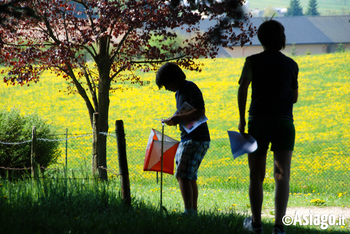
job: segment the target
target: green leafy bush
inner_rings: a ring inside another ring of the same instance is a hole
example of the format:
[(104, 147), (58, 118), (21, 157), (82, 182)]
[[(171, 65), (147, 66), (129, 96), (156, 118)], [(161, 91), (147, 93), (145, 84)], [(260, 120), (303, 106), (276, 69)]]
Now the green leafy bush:
[[(53, 141), (57, 136), (51, 126), (41, 119), (35, 114), (25, 115), (21, 115), (19, 109), (13, 109), (10, 111), (0, 111), (0, 176), (3, 177), (7, 176), (16, 177), (22, 176), (29, 172), (19, 168), (29, 168), (31, 165), (31, 149), (32, 129), (34, 125), (36, 128), (36, 139), (37, 137), (36, 145), (35, 160), (41, 167), (46, 168), (50, 165), (56, 162), (60, 153), (58, 141)], [(9, 170), (3, 168), (18, 168), (15, 170)]]
[(339, 43), (336, 49), (337, 54), (338, 53), (342, 53), (346, 51), (345, 50), (344, 44), (340, 43), (340, 45)]

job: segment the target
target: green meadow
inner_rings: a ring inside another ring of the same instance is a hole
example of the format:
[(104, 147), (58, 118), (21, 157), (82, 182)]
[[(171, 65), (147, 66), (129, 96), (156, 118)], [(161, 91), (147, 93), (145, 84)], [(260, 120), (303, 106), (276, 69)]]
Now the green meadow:
[[(86, 178), (90, 177), (91, 150), (92, 134), (86, 108), (83, 101), (79, 96), (65, 93), (67, 83), (61, 78), (48, 72), (43, 75), (38, 83), (22, 87), (0, 84), (0, 108), (9, 110), (14, 107), (20, 109), (23, 114), (36, 113), (56, 129), (58, 139), (62, 140), (62, 155), (56, 165), (52, 165), (46, 173), (50, 179), (38, 185), (22, 184), (13, 184), (7, 181), (2, 181), (0, 205), (9, 204), (17, 209), (24, 208), (15, 204), (21, 197), (34, 204), (30, 210), (36, 214), (32, 209), (42, 204), (54, 210), (48, 203), (54, 202), (66, 193), (71, 193), (72, 201), (81, 206), (76, 197), (82, 196), (85, 200), (84, 190), (88, 194), (97, 192), (96, 200), (105, 195), (108, 201), (102, 208), (114, 201), (113, 194), (118, 195), (120, 190), (118, 161), (114, 125), (117, 119), (123, 119), (126, 133), (127, 153), (132, 197), (134, 202), (134, 213), (138, 218), (159, 210), (160, 174), (155, 172), (143, 172), (143, 164), (148, 137), (152, 128), (161, 130), (161, 123), (155, 119), (171, 116), (175, 110), (175, 102), (174, 93), (158, 89), (154, 83), (155, 73), (139, 73), (144, 80), (150, 81), (150, 85), (138, 86), (130, 84), (113, 84), (124, 89), (110, 94), (110, 112), (107, 162), (109, 181), (105, 186), (95, 188)], [(349, 190), (350, 186), (350, 159), (349, 155), (350, 145), (350, 90), (350, 52), (342, 53), (293, 57), (299, 65), (299, 100), (293, 109), (297, 134), (295, 150), (292, 162), (291, 194), (289, 206), (311, 207), (321, 205), (316, 201), (322, 201), (321, 207), (333, 206), (349, 208), (350, 202)], [(186, 71), (187, 79), (196, 82), (201, 89), (206, 103), (206, 112), (212, 140), (210, 148), (200, 168), (199, 175), (200, 196), (199, 200), (200, 208), (209, 218), (203, 218), (203, 225), (211, 223), (211, 218), (217, 222), (221, 221), (230, 228), (241, 226), (241, 217), (234, 215), (239, 221), (239, 225), (228, 220), (229, 215), (238, 212), (249, 214), (248, 184), (249, 175), (246, 155), (233, 160), (227, 135), (227, 130), (237, 131), (238, 121), (237, 95), (238, 81), (244, 61), (244, 58), (225, 58), (213, 60), (199, 60), (203, 65), (201, 73)], [(172, 175), (164, 174), (163, 183), (163, 204), (171, 215), (170, 221), (179, 220), (178, 214), (183, 208), (181, 197), (176, 180)], [(269, 152), (266, 175), (264, 208), (267, 223), (272, 223), (273, 217), (268, 210), (273, 209), (274, 191), (272, 152)], [(63, 210), (62, 216), (68, 218), (67, 225), (73, 225), (73, 232), (80, 233), (78, 226), (74, 226), (75, 221), (87, 228), (89, 218), (71, 214)], [(179, 132), (177, 128), (165, 126), (165, 134), (179, 141)], [(69, 186), (60, 181), (65, 177), (63, 170), (66, 164), (66, 156), (67, 160)], [(347, 232), (349, 227), (331, 227), (332, 232)], [(121, 212), (118, 206), (112, 206), (107, 212)], [(66, 149), (66, 129), (68, 129), (67, 154)], [(291, 229), (296, 233), (300, 233), (300, 229)], [(105, 223), (106, 226), (115, 227), (110, 223)], [(81, 212), (89, 212), (81, 207)], [(156, 214), (152, 219), (159, 220)], [(60, 219), (56, 217), (49, 222)], [(76, 189), (78, 194), (71, 192)]]
[[(292, 190), (296, 192), (310, 192), (314, 190), (327, 188), (336, 192), (346, 192), (342, 189), (349, 187), (349, 159), (348, 155), (350, 138), (348, 130), (350, 126), (349, 119), (349, 69), (348, 62), (350, 57), (349, 53), (331, 54), (294, 57), (300, 67), (299, 82), (300, 99), (293, 109), (297, 134), (292, 173)], [(227, 135), (227, 130), (237, 130), (238, 123), (237, 92), (239, 75), (244, 62), (243, 58), (227, 58), (212, 60), (201, 60), (203, 72), (186, 72), (188, 79), (196, 82), (203, 92), (206, 104), (206, 112), (212, 140), (210, 149), (201, 167), (200, 175), (203, 179), (200, 182), (202, 186), (210, 186), (214, 183), (223, 184), (235, 184), (239, 187), (246, 187), (248, 182), (248, 169), (246, 155), (233, 160)], [(65, 93), (67, 85), (63, 79), (46, 72), (37, 84), (32, 83), (22, 87), (0, 84), (1, 107), (9, 110), (14, 107), (20, 109), (23, 114), (36, 113), (57, 129), (58, 139), (65, 139), (66, 128), (68, 132), (67, 166), (71, 169), (89, 169), (91, 160), (91, 129), (85, 105), (79, 96)], [(164, 118), (172, 115), (175, 110), (174, 94), (157, 88), (154, 82), (155, 73), (140, 73), (144, 80), (149, 80), (150, 84), (146, 86), (119, 84), (124, 90), (111, 93), (107, 165), (110, 170), (118, 172), (117, 151), (114, 127), (116, 119), (123, 119), (125, 127), (130, 175), (133, 181), (154, 182), (155, 172), (143, 172), (143, 163), (148, 137), (152, 128), (161, 130), (161, 124), (156, 119)], [(269, 152), (269, 164), (266, 175), (266, 187), (273, 187), (272, 156)], [(179, 132), (177, 128), (165, 126), (165, 134), (179, 141)], [(65, 148), (66, 142), (62, 141), (62, 156), (55, 168), (64, 168), (66, 161)], [(112, 178), (114, 173), (109, 173)]]

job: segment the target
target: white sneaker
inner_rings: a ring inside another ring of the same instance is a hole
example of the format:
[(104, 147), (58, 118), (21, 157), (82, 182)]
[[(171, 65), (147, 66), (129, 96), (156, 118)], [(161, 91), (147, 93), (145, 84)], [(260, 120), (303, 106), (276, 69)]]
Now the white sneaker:
[(247, 231), (254, 234), (263, 234), (263, 228), (261, 227), (257, 228), (253, 228), (252, 222), (253, 224), (252, 217), (247, 217), (246, 219), (245, 217), (243, 224), (243, 228)]

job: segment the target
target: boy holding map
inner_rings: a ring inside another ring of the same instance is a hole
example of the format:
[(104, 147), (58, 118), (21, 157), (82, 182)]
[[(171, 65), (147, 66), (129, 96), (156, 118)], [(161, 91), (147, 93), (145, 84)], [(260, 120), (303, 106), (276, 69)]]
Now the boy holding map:
[(166, 90), (175, 92), (177, 111), (173, 116), (165, 120), (164, 123), (170, 126), (174, 126), (179, 124), (181, 133), (181, 142), (178, 148), (175, 156), (177, 169), (175, 175), (178, 181), (184, 203), (185, 210), (185, 214), (197, 214), (198, 188), (196, 181), (197, 179), (197, 172), (201, 162), (205, 155), (209, 147), (210, 141), (210, 137), (205, 115), (205, 105), (202, 93), (195, 83), (186, 80), (186, 76), (180, 67), (174, 63), (167, 63), (158, 70), (156, 77), (156, 83), (159, 88), (165, 87)]

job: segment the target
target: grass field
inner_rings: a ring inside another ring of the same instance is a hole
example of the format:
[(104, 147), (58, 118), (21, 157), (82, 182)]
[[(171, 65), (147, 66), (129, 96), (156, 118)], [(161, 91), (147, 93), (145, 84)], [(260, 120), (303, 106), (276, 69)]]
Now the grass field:
[[(350, 52), (345, 53), (303, 56), (294, 57), (300, 67), (299, 84), (300, 97), (294, 111), (297, 139), (295, 152), (293, 157), (291, 191), (289, 206), (315, 206), (315, 200), (325, 201), (323, 206), (349, 207), (350, 203), (349, 187), (350, 165), (349, 149), (350, 133), (350, 81)], [(203, 92), (206, 103), (206, 112), (212, 140), (211, 148), (201, 166), (199, 182), (201, 195), (199, 199), (200, 209), (208, 214), (203, 216), (201, 223), (209, 232), (214, 230), (206, 226), (218, 222), (224, 223), (229, 228), (219, 227), (226, 232), (232, 228), (238, 228), (238, 224), (230, 220), (235, 219), (241, 225), (242, 216), (230, 215), (234, 211), (249, 212), (248, 185), (248, 172), (246, 156), (233, 160), (229, 148), (226, 130), (237, 130), (238, 120), (238, 113), (236, 96), (239, 76), (244, 62), (243, 58), (200, 60), (204, 64), (202, 73), (186, 72), (188, 79), (196, 82)], [(127, 150), (132, 197), (135, 201), (135, 208), (130, 215), (140, 222), (142, 215), (153, 217), (146, 222), (153, 223), (161, 219), (151, 210), (138, 208), (145, 204), (149, 207), (159, 208), (159, 185), (155, 180), (155, 172), (142, 172), (145, 148), (151, 128), (161, 129), (161, 125), (155, 119), (170, 116), (175, 110), (174, 94), (157, 88), (154, 83), (154, 73), (143, 74), (144, 79), (152, 81), (149, 86), (139, 87), (126, 85), (129, 89), (111, 94), (110, 117), (110, 133), (113, 133), (115, 120), (120, 119), (124, 120), (127, 142)], [(104, 223), (97, 216), (102, 213), (111, 215), (114, 222), (120, 217), (111, 214), (119, 212), (129, 217), (129, 213), (123, 213), (112, 198), (119, 190), (119, 178), (110, 173), (110, 182), (107, 186), (108, 202), (103, 204), (97, 203), (103, 211), (80, 217), (78, 213), (89, 213), (95, 206), (82, 205), (99, 200), (104, 193), (99, 192), (93, 200), (83, 200), (94, 191), (103, 191), (104, 187), (98, 188), (83, 180), (71, 181), (68, 190), (60, 179), (47, 181), (48, 185), (13, 184), (5, 181), (1, 183), (0, 205), (10, 213), (19, 210), (28, 210), (21, 219), (30, 220), (35, 225), (30, 227), (44, 232), (40, 225), (46, 228), (49, 224), (39, 223), (28, 217), (39, 215), (44, 222), (54, 223), (63, 218), (63, 225), (72, 227), (71, 231), (78, 232), (92, 228), (90, 224), (97, 224), (92, 219), (99, 220), (109, 228), (131, 228), (129, 221), (118, 225), (111, 222)], [(45, 73), (39, 83), (24, 87), (0, 85), (0, 108), (9, 110), (13, 107), (19, 108), (23, 114), (36, 112), (54, 126), (63, 137), (67, 127), (70, 134), (82, 135), (91, 133), (87, 112), (82, 99), (78, 96), (68, 95), (63, 92), (66, 86), (65, 81), (53, 74)], [(69, 167), (73, 169), (83, 169), (90, 168), (91, 154), (91, 135), (68, 141)], [(163, 205), (171, 212), (169, 223), (174, 223), (183, 209), (179, 189), (173, 176), (164, 175)], [(273, 178), (271, 162), (272, 158), (269, 154), (269, 164), (266, 175), (264, 209), (273, 207)], [(108, 169), (118, 172), (115, 137), (108, 136)], [(67, 202), (68, 206), (58, 202), (65, 191), (71, 193), (71, 200)], [(179, 140), (178, 129), (166, 127), (166, 134)], [(350, 229), (346, 227), (332, 227), (329, 232), (336, 233), (346, 233)], [(44, 215), (47, 209), (60, 214), (46, 220)], [(63, 153), (58, 165), (52, 167), (61, 169), (65, 159)], [(273, 221), (272, 216), (265, 219), (269, 230)], [(58, 211), (51, 204), (56, 202), (64, 208)], [(292, 229), (287, 233), (300, 233), (300, 228)], [(67, 212), (70, 206), (75, 207), (73, 213)], [(164, 221), (161, 227), (167, 227), (169, 221)], [(319, 233), (312, 230), (303, 232), (308, 233)], [(23, 199), (23, 206), (18, 203), (19, 199)], [(170, 231), (178, 227), (169, 226)], [(50, 192), (44, 197), (45, 189)]]
[[(246, 233), (242, 227), (242, 223), (247, 214), (248, 207), (243, 210), (239, 210), (235, 203), (228, 210), (221, 206), (201, 206), (198, 216), (183, 217), (179, 207), (172, 207), (166, 206), (167, 211), (161, 212), (154, 199), (153, 204), (146, 200), (132, 198), (132, 207), (124, 206), (118, 194), (117, 181), (110, 181), (106, 183), (97, 183), (91, 180), (62, 180), (58, 179), (31, 181), (20, 181), (15, 183), (0, 179), (0, 231), (5, 234), (48, 233), (119, 233), (123, 234), (132, 233), (221, 233)], [(348, 219), (345, 225), (330, 225), (325, 229), (321, 229), (319, 225), (293, 225), (286, 227), (287, 234), (297, 234), (342, 233), (349, 233)], [(273, 226), (273, 215), (269, 214), (269, 218), (264, 216), (262, 221), (265, 233), (271, 233)], [(215, 196), (215, 198), (206, 199), (207, 201), (217, 199), (231, 199), (228, 197)], [(235, 202), (242, 202), (237, 195)]]
[[(324, 15), (345, 14), (342, 12), (346, 12), (346, 14), (349, 14), (350, 8), (350, 2), (346, 0), (317, 0), (318, 6), (318, 11), (322, 14), (320, 15)], [(252, 9), (258, 8), (258, 9), (262, 10), (268, 7), (273, 7), (288, 8), (290, 4), (290, 0), (248, 0), (249, 4), (249, 8)], [(307, 11), (309, 0), (300, 0), (300, 4), (303, 9), (303, 14)]]
[[(297, 192), (303, 191), (310, 192), (318, 188), (332, 188), (338, 192), (347, 192), (339, 189), (349, 188), (349, 159), (350, 125), (349, 110), (350, 70), (348, 62), (350, 58), (350, 52), (338, 54), (330, 54), (294, 57), (300, 67), (299, 84), (300, 97), (294, 111), (297, 138), (292, 168), (293, 189)], [(189, 80), (195, 81), (202, 90), (206, 103), (206, 112), (212, 140), (211, 147), (201, 167), (201, 175), (205, 178), (201, 182), (203, 186), (213, 183), (235, 183), (246, 186), (248, 179), (247, 160), (243, 157), (233, 160), (231, 156), (226, 130), (236, 130), (238, 125), (238, 113), (236, 96), (239, 76), (244, 62), (243, 58), (227, 58), (213, 60), (200, 60), (204, 64), (202, 73), (186, 72)], [(150, 86), (134, 87), (126, 85), (129, 89), (111, 94), (109, 130), (113, 133), (115, 120), (120, 119), (124, 121), (127, 139), (127, 148), (131, 174), (132, 179), (149, 178), (154, 178), (154, 173), (148, 172), (142, 172), (145, 148), (151, 128), (161, 129), (160, 123), (154, 119), (171, 116), (175, 109), (174, 94), (163, 90), (159, 91), (154, 82), (154, 73), (142, 74), (145, 80), (151, 80)], [(10, 109), (17, 106), (23, 114), (35, 112), (52, 124), (63, 137), (67, 127), (70, 134), (91, 134), (90, 126), (85, 105), (80, 96), (64, 94), (66, 83), (54, 74), (46, 73), (42, 77), (39, 83), (25, 87), (0, 85), (1, 109)], [(89, 167), (91, 150), (91, 135), (81, 139), (73, 139), (69, 147), (69, 164), (74, 168)], [(108, 155), (108, 167), (118, 172), (115, 138), (111, 137)], [(171, 127), (165, 127), (166, 134), (174, 138), (179, 139), (178, 129)], [(273, 186), (272, 166), (267, 167), (266, 186)], [(60, 165), (64, 164), (65, 159), (63, 154), (59, 161)]]

